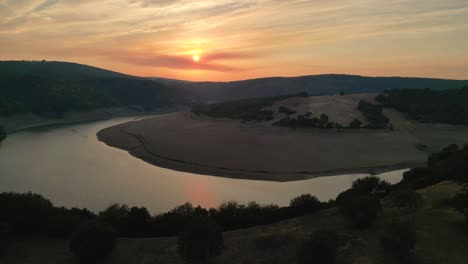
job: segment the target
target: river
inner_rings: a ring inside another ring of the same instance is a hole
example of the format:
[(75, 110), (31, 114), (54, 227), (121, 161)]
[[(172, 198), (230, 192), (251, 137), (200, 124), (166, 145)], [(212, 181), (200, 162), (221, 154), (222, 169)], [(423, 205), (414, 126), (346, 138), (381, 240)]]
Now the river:
[[(60, 126), (53, 126), (26, 130), (9, 135), (0, 145), (0, 192), (32, 192), (44, 195), (57, 206), (88, 208), (96, 212), (104, 209), (113, 203), (124, 203), (130, 206), (144, 206), (153, 213), (162, 213), (186, 202), (205, 207), (214, 207), (225, 201), (234, 200), (244, 204), (252, 200), (262, 204), (273, 203), (280, 205), (287, 205), (292, 197), (305, 193), (310, 193), (322, 200), (333, 199), (342, 191), (350, 187), (353, 180), (367, 175), (359, 174), (321, 177), (297, 182), (270, 182), (223, 178), (175, 171), (151, 165), (130, 155), (125, 151), (110, 147), (97, 140), (96, 133), (103, 128), (129, 121), (140, 119), (146, 117), (127, 117), (102, 121)], [(405, 170), (399, 170), (378, 175), (392, 183), (398, 182)]]

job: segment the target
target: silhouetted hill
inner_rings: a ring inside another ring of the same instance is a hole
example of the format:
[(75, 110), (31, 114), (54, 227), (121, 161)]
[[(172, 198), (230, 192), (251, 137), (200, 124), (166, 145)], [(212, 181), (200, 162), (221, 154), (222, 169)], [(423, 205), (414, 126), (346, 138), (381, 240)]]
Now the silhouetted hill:
[(175, 89), (171, 89), (160, 83), (144, 78), (140, 78), (79, 64), (59, 62), (0, 61), (0, 115), (11, 115), (19, 113), (34, 113), (41, 116), (58, 117), (69, 111), (87, 111), (99, 108), (127, 106), (144, 110), (150, 110), (154, 108), (171, 107), (184, 104), (183, 97)]
[(295, 94), (302, 92), (306, 92), (311, 95), (346, 93), (374, 93), (381, 92), (388, 89), (403, 89), (407, 88), (420, 89), (428, 88), (435, 89), (445, 89), (460, 88), (468, 84), (468, 81), (424, 78), (386, 77), (369, 77), (350, 75), (327, 74), (329, 75), (317, 75), (294, 77), (275, 77), (229, 82), (186, 82), (167, 79), (157, 79), (165, 83), (182, 88), (183, 92), (187, 94), (191, 94), (193, 98), (198, 98), (205, 102), (216, 102), (256, 97), (276, 96), (280, 95)]

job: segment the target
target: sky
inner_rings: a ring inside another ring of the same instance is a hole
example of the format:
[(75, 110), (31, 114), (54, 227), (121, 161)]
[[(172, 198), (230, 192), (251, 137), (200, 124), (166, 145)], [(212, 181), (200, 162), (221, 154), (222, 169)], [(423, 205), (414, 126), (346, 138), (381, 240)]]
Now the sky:
[(185, 0), (0, 0), (0, 60), (51, 60), (76, 62), (139, 76), (162, 77), (198, 81), (224, 81), (273, 76), (293, 76), (330, 73), (354, 74), (372, 76), (406, 76), (468, 79), (468, 0), (208, 0), (189, 1)]

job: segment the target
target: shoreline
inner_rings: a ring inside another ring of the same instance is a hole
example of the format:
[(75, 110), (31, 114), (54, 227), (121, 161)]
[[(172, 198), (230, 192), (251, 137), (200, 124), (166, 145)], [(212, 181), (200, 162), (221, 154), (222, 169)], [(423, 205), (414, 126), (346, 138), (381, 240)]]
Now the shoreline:
[[(13, 134), (24, 131), (36, 129), (40, 129), (49, 127), (60, 126), (73, 125), (91, 122), (95, 122), (109, 120), (116, 118), (132, 117), (143, 116), (141, 117), (153, 115), (166, 114), (176, 112), (181, 110), (174, 107), (174, 109), (159, 109), (155, 111), (143, 112), (128, 112), (120, 114), (116, 114), (108, 113), (104, 115), (100, 113), (90, 117), (81, 117), (76, 118), (72, 117), (66, 117), (59, 119), (45, 119), (41, 122), (37, 122), (36, 124), (21, 125), (16, 128), (7, 130), (6, 137)], [(78, 114), (86, 115), (90, 112), (82, 112)], [(16, 116), (9, 119), (13, 120), (20, 118)]]

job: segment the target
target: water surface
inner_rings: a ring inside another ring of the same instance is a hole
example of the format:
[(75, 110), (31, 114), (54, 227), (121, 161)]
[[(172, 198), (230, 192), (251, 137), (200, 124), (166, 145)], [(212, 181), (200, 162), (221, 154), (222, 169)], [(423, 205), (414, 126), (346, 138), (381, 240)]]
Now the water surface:
[[(358, 174), (323, 177), (302, 181), (282, 183), (223, 178), (175, 171), (151, 165), (130, 155), (125, 151), (110, 147), (97, 140), (96, 133), (103, 128), (144, 117), (129, 117), (88, 123), (33, 129), (12, 134), (0, 144), (0, 192), (25, 192), (29, 191), (43, 195), (58, 206), (77, 207), (99, 211), (114, 203), (123, 203), (133, 206), (145, 206), (153, 213), (163, 212), (188, 201), (204, 207), (214, 207), (225, 201), (234, 200), (241, 202), (256, 201), (263, 204), (268, 203), (287, 205), (291, 198), (303, 193), (310, 193), (322, 200), (334, 199), (338, 193), (349, 188), (354, 180), (367, 174)], [(399, 181), (404, 170), (400, 170), (379, 175), (393, 184)]]

